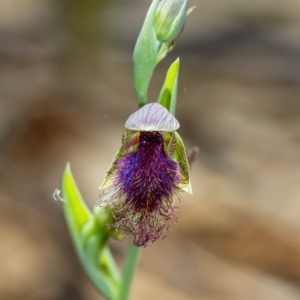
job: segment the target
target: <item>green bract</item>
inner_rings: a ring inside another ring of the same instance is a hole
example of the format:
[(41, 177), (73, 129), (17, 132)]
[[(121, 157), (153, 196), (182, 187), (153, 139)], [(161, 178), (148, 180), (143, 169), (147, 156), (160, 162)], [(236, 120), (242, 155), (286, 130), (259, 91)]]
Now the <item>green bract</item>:
[(159, 95), (158, 100), (157, 102), (166, 108), (171, 114), (175, 115), (176, 106), (177, 100), (177, 87), (178, 83), (179, 67), (179, 57), (170, 67), (167, 73), (163, 86)]
[(133, 79), (135, 91), (139, 102), (139, 106), (145, 105), (147, 102), (148, 87), (155, 68), (157, 59), (158, 43), (156, 36), (155, 30), (153, 25), (157, 8), (159, 4), (159, 0), (154, 0), (151, 5), (146, 16), (143, 26), (137, 40), (134, 51), (133, 56)]

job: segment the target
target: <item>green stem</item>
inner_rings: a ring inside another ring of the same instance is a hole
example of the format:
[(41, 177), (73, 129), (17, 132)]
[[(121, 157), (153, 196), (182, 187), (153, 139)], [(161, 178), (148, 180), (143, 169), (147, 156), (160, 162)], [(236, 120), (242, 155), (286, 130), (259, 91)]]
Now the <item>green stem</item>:
[(123, 268), (122, 280), (119, 292), (119, 296), (117, 300), (128, 300), (128, 298), (132, 282), (136, 267), (139, 255), (140, 249), (139, 247), (134, 246), (132, 242), (131, 242), (127, 251)]

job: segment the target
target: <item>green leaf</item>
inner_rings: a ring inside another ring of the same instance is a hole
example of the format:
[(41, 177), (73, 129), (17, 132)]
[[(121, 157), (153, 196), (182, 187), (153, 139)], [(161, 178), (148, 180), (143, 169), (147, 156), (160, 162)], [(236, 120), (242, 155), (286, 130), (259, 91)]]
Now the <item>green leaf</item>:
[(168, 71), (162, 88), (157, 101), (160, 104), (170, 111), (171, 114), (175, 115), (176, 110), (177, 96), (177, 87), (178, 83), (179, 67), (180, 63), (179, 58), (177, 58), (170, 67)]
[(92, 214), (88, 208), (83, 200), (75, 182), (71, 172), (70, 166), (68, 163), (63, 174), (61, 184), (61, 188), (64, 201), (65, 199), (64, 206), (64, 210), (67, 220), (73, 221), (71, 223), (75, 230), (80, 230), (83, 225), (92, 217)]
[(156, 65), (157, 54), (158, 50), (159, 44), (157, 40), (154, 26), (154, 22), (156, 13), (158, 6), (160, 0), (153, 0), (153, 1), (148, 11), (143, 25), (140, 33), (137, 40), (134, 51), (133, 56), (133, 78), (135, 91), (137, 96), (140, 107), (146, 104), (147, 102), (148, 87), (154, 70)]
[(62, 177), (61, 184), (62, 197), (64, 200), (63, 204), (65, 217), (73, 242), (77, 254), (84, 270), (92, 283), (99, 292), (107, 299), (113, 300), (117, 298), (120, 282), (120, 275), (113, 258), (107, 245), (107, 241), (109, 237), (108, 233), (100, 226), (95, 215), (93, 215), (86, 205), (81, 196), (71, 172), (70, 166), (68, 163)]

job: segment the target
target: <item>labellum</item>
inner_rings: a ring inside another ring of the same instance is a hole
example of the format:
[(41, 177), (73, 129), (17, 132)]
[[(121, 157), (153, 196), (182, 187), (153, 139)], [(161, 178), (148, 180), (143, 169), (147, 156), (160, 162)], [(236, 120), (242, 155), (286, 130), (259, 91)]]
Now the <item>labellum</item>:
[(132, 235), (136, 246), (141, 246), (145, 247), (158, 239), (166, 236), (168, 228), (170, 222), (176, 220), (173, 196), (182, 191), (192, 192), (189, 177), (189, 167), (185, 150), (182, 140), (176, 131), (179, 127), (178, 121), (162, 106), (156, 103), (152, 103), (144, 106), (130, 116), (125, 125), (126, 129), (122, 139), (122, 144), (103, 183), (100, 187), (101, 191), (100, 198), (97, 204), (102, 208), (112, 207), (115, 222), (108, 226)]

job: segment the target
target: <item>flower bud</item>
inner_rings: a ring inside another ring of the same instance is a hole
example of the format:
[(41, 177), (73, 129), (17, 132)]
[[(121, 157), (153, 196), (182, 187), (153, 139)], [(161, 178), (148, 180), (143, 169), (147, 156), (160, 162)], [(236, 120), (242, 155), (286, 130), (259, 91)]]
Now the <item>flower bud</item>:
[(155, 19), (155, 28), (157, 39), (163, 42), (171, 42), (176, 39), (176, 38), (180, 33), (184, 25), (187, 12), (187, 8), (188, 0), (161, 0), (159, 4)]

